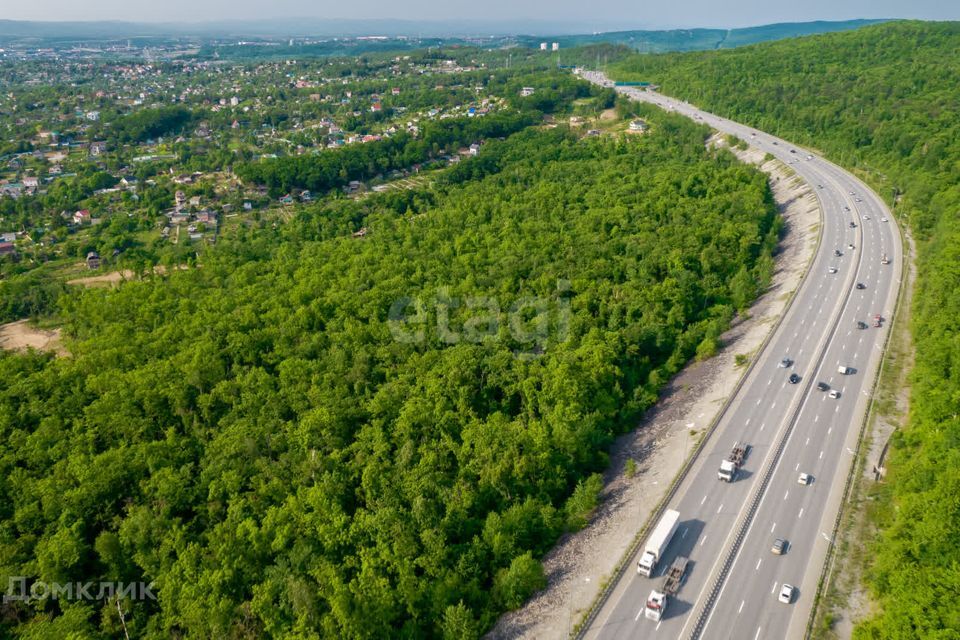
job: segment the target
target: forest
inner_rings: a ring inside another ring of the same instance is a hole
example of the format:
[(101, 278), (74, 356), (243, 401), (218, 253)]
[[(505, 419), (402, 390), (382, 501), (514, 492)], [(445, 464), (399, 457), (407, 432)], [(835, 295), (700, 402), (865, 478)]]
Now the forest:
[(580, 138), (566, 128), (528, 128), (494, 143), (496, 163), (477, 158), (478, 170), (416, 192), (375, 195), (360, 201), (329, 199), (304, 208), (286, 225), (249, 229), (208, 249), (197, 267), (144, 277), (113, 289), (84, 289), (59, 297), (70, 356), (0, 355), (0, 515), (0, 580), (25, 575), (26, 584), (87, 581), (151, 582), (157, 598), (104, 601), (42, 599), (4, 603), (0, 636), (115, 638), (127, 631), (132, 638), (478, 638), (504, 610), (517, 607), (545, 582), (540, 559), (562, 533), (583, 526), (594, 509), (608, 444), (654, 402), (662, 384), (692, 358), (711, 356), (735, 312), (745, 308), (770, 277), (780, 224), (764, 174), (705, 144), (707, 128), (640, 106), (652, 132), (642, 137)]
[(892, 438), (888, 479), (878, 511), (879, 536), (870, 542), (868, 585), (881, 610), (855, 629), (856, 640), (959, 637), (960, 629), (960, 428), (960, 264), (960, 190), (956, 181), (960, 164), (960, 56), (960, 23), (894, 22), (844, 33), (760, 45), (732, 51), (660, 56), (637, 56), (619, 63), (612, 74), (619, 79), (645, 79), (660, 84), (664, 93), (688, 99), (701, 107), (816, 148), (863, 176), (888, 202), (918, 240), (918, 282), (911, 310), (915, 363), (911, 379), (909, 420)]
[(459, 147), (494, 137), (507, 136), (539, 121), (542, 114), (532, 111), (490, 114), (481, 118), (459, 118), (425, 123), (419, 137), (401, 132), (383, 140), (320, 152), (314, 156), (296, 156), (264, 160), (238, 165), (235, 169), (238, 176), (250, 182), (267, 186), (274, 197), (298, 188), (321, 193), (354, 180), (368, 179), (391, 170), (409, 168), (415, 164), (423, 163), (445, 152), (456, 152)]

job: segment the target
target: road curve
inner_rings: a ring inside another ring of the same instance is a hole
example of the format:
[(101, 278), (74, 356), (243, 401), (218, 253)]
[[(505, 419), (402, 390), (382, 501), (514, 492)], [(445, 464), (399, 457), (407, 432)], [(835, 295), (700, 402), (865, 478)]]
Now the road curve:
[[(700, 110), (688, 103), (633, 87), (615, 87), (621, 94), (686, 116), (741, 139), (787, 164), (812, 187), (821, 207), (821, 246), (783, 319), (667, 507), (680, 511), (680, 524), (653, 578), (645, 578), (629, 567), (580, 636), (592, 639), (661, 638), (758, 639), (803, 637), (855, 451), (902, 277), (902, 245), (899, 230), (882, 200), (855, 177), (835, 165), (784, 140)], [(663, 580), (659, 576), (678, 554), (690, 558), (686, 580), (659, 623), (645, 618), (642, 611), (648, 593)], [(752, 447), (737, 482), (719, 482), (717, 469), (736, 441)], [(777, 596), (784, 582), (798, 588), (790, 604), (779, 603)], [(603, 74), (586, 71), (581, 76), (599, 85), (614, 86)], [(772, 555), (771, 546), (776, 537), (788, 541), (786, 555)], [(822, 381), (841, 393), (836, 399), (816, 387)], [(809, 485), (797, 483), (801, 471), (814, 477)], [(791, 372), (802, 377), (798, 384), (787, 383)], [(793, 361), (786, 369), (777, 366), (785, 356)], [(839, 374), (838, 366), (852, 367), (853, 374)], [(875, 327), (876, 314), (884, 319)], [(634, 568), (639, 557), (628, 560)]]

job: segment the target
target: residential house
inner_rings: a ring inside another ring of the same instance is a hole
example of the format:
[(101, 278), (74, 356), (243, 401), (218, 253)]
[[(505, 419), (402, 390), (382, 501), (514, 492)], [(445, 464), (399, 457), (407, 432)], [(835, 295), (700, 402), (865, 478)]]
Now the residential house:
[(88, 209), (79, 210), (74, 213), (72, 219), (74, 224), (79, 224), (89, 223), (91, 220), (91, 215)]
[(638, 119), (630, 122), (629, 126), (629, 130), (635, 132), (645, 132), (649, 127), (647, 123), (642, 120)]
[(535, 93), (535, 89), (532, 87), (523, 87), (521, 90), (520, 95), (524, 97), (532, 95)]
[(86, 259), (86, 264), (88, 269), (94, 270), (99, 268), (101, 264), (101, 260), (99, 255), (96, 251), (92, 251), (87, 254)]
[(90, 144), (90, 154), (94, 156), (99, 156), (107, 150), (107, 143), (103, 141), (97, 141)]

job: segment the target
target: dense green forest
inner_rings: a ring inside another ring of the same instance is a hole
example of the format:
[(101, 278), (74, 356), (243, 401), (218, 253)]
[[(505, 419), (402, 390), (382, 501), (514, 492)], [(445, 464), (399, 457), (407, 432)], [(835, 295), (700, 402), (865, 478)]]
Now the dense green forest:
[(953, 638), (960, 632), (960, 436), (960, 337), (957, 327), (960, 310), (960, 120), (957, 116), (960, 92), (960, 23), (900, 22), (870, 27), (854, 32), (794, 40), (717, 53), (635, 57), (618, 65), (613, 76), (657, 81), (664, 93), (685, 98), (705, 108), (817, 148), (864, 176), (889, 203), (897, 193), (896, 211), (919, 238), (918, 285), (912, 309), (916, 361), (912, 379), (909, 422), (893, 437), (886, 500), (880, 513), (881, 536), (872, 542), (869, 585), (883, 610), (857, 628), (855, 639)]
[(493, 137), (507, 136), (540, 121), (541, 113), (533, 111), (493, 114), (480, 118), (465, 117), (425, 123), (423, 131), (416, 137), (404, 132), (379, 141), (322, 152), (314, 156), (296, 156), (264, 160), (240, 165), (235, 168), (237, 175), (250, 182), (266, 185), (274, 196), (287, 192), (293, 187), (321, 192), (346, 184), (352, 180), (365, 180), (394, 169), (405, 169), (466, 145)]
[[(653, 402), (662, 383), (694, 355), (709, 356), (736, 309), (745, 307), (770, 275), (779, 224), (764, 174), (704, 145), (708, 131), (683, 119), (641, 108), (654, 129), (643, 138), (579, 138), (564, 128), (526, 130), (490, 144), (498, 161), (423, 191), (317, 203), (285, 225), (248, 230), (209, 249), (197, 268), (60, 297), (71, 357), (0, 355), (0, 560), (0, 581), (153, 581), (157, 600), (120, 601), (131, 638), (476, 638), (505, 609), (516, 607), (545, 580), (538, 560), (563, 531), (581, 527), (595, 505), (607, 444)], [(114, 638), (122, 634), (116, 603), (46, 599), (4, 604), (0, 636)]]

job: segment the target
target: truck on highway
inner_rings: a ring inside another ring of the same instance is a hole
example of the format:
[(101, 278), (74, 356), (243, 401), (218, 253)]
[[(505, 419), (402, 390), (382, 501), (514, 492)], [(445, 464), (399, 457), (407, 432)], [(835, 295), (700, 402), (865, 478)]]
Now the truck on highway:
[(733, 482), (736, 478), (738, 472), (746, 456), (748, 449), (748, 445), (736, 443), (728, 457), (722, 461), (718, 473), (718, 479), (729, 482)]
[(645, 606), (645, 618), (656, 621), (660, 621), (668, 605), (669, 599), (679, 591), (685, 574), (688, 561), (686, 557), (678, 556), (671, 565), (667, 572), (662, 585), (660, 589), (653, 589), (647, 599)]
[(657, 563), (662, 556), (677, 529), (680, 513), (674, 510), (667, 510), (662, 517), (647, 540), (643, 553), (638, 563), (637, 572), (649, 578), (653, 574)]

